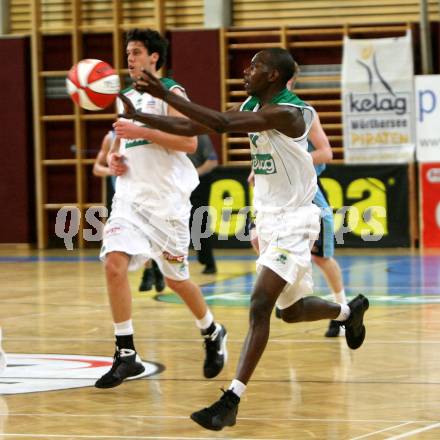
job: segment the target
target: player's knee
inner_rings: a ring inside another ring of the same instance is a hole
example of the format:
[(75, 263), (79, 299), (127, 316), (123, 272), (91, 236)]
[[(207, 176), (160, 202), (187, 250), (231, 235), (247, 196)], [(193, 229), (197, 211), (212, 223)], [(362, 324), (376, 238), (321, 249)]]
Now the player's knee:
[(330, 259), (331, 258), (321, 256), (314, 254), (312, 254), (312, 262), (319, 266), (322, 266), (326, 264)]
[(251, 300), (250, 309), (250, 321), (251, 325), (256, 324), (261, 321), (270, 319), (270, 317), (273, 307), (273, 303), (264, 295), (254, 295)]
[(167, 286), (172, 290), (178, 293), (185, 287), (185, 283), (189, 280), (177, 280), (166, 277), (165, 276), (165, 281)]
[(126, 275), (127, 269), (126, 265), (121, 263), (120, 258), (112, 253), (111, 253), (106, 256), (105, 263), (105, 268), (106, 274), (109, 279), (116, 279)]
[(312, 262), (318, 265), (321, 263), (322, 259), (323, 258), (317, 255), (312, 253)]
[(303, 299), (301, 299), (289, 307), (281, 310), (281, 318), (284, 322), (289, 323), (291, 323), (300, 322), (304, 320), (304, 303)]

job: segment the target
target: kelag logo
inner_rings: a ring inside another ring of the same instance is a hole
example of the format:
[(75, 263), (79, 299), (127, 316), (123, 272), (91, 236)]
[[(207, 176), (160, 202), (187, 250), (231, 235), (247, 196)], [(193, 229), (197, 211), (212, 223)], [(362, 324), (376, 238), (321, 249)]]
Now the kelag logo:
[[(386, 80), (379, 67), (376, 53), (373, 47), (363, 49), (361, 57), (356, 60), (357, 64), (365, 71), (365, 80), (368, 84), (369, 92), (350, 92), (346, 98), (346, 107), (350, 115), (351, 142), (353, 146), (368, 145), (373, 146), (406, 144), (411, 140), (407, 131), (411, 124), (406, 119), (409, 105), (408, 101), (410, 97), (407, 92), (401, 93), (395, 92), (391, 84)], [(403, 115), (403, 119), (395, 117)]]
[(393, 112), (398, 115), (402, 115), (406, 113), (407, 107), (407, 97), (398, 97), (395, 93), (391, 91), (392, 97), (386, 94), (373, 93), (368, 95), (356, 95), (352, 93), (349, 95), (350, 101), (350, 111), (353, 113), (357, 112), (361, 113), (363, 112), (367, 113), (374, 110), (374, 111)]
[(353, 39), (346, 37), (344, 41), (344, 51), (342, 75), (344, 156), (346, 163), (402, 163), (412, 160), (414, 148), (413, 87), (413, 68), (411, 38), (409, 31), (406, 36), (390, 38), (366, 39)]
[[(369, 95), (350, 93), (350, 111), (353, 113), (367, 113), (372, 111), (383, 112), (390, 112), (398, 115), (402, 115), (406, 113), (408, 107), (407, 102), (407, 98), (403, 96), (399, 97), (394, 91), (392, 87), (383, 76), (378, 66), (377, 55), (373, 47), (363, 49), (362, 54), (363, 59), (356, 60), (361, 67), (365, 69), (370, 91)], [(374, 84), (380, 84), (386, 93), (381, 93), (373, 92), (374, 88)], [(366, 62), (371, 59), (371, 66)]]
[(275, 162), (271, 154), (252, 154), (252, 167), (256, 175), (257, 174), (263, 174), (267, 175), (276, 173), (276, 169)]

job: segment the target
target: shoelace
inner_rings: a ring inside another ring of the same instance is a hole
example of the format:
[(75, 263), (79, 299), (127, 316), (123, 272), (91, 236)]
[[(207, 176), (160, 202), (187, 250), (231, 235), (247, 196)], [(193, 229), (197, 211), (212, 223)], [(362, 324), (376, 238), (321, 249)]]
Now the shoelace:
[(222, 416), (231, 406), (229, 403), (228, 398), (229, 394), (228, 393), (229, 390), (225, 391), (222, 387), (221, 390), (223, 393), (222, 397), (219, 400), (209, 407), (204, 409), (210, 416), (214, 416), (219, 414), (218, 413), (219, 411)]
[(106, 375), (111, 374), (115, 371), (120, 362), (120, 357), (119, 350), (116, 350), (113, 357), (113, 363), (111, 368), (106, 374)]
[(204, 336), (205, 340), (210, 341), (216, 341), (217, 338), (220, 333), (221, 328), (220, 326), (216, 326), (216, 328), (213, 333), (205, 335)]
[(221, 326), (218, 326), (214, 332), (212, 334), (208, 335), (204, 335), (204, 343), (205, 347), (208, 352), (216, 352), (217, 350), (217, 340), (221, 330)]

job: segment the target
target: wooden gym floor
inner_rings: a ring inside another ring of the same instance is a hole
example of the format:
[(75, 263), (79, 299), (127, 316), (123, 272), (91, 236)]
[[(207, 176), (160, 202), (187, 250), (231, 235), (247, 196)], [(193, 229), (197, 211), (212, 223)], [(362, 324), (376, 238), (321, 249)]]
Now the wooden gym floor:
[[(191, 267), (194, 280), (199, 281), (217, 319), (225, 324), (229, 332), (229, 363), (215, 381), (202, 378), (202, 342), (191, 316), (170, 291), (157, 297), (154, 292), (141, 294), (136, 291), (142, 273), (132, 273), (130, 279), (134, 292), (134, 317), (136, 346), (147, 367), (148, 376), (109, 390), (98, 390), (91, 385), (108, 368), (113, 352), (113, 336), (102, 265), (96, 258), (97, 250), (40, 252), (0, 250), (0, 325), (3, 329), (3, 346), (8, 354), (8, 367), (0, 379), (0, 439), (224, 439), (336, 439), (440, 439), (440, 253), (422, 256), (402, 251), (373, 253), (359, 250), (338, 254), (349, 297), (361, 291), (370, 298), (371, 306), (366, 316), (367, 336), (365, 344), (357, 351), (348, 350), (344, 338), (329, 339), (323, 337), (327, 322), (288, 325), (273, 318), (271, 336), (267, 349), (242, 401), (236, 426), (217, 433), (201, 429), (188, 418), (190, 413), (217, 400), (220, 387), (227, 387), (232, 380), (247, 326), (247, 308), (254, 270), (254, 256), (249, 252), (217, 252), (219, 274), (200, 276), (201, 265), (192, 260)], [(329, 290), (315, 267), (316, 293), (326, 296)]]

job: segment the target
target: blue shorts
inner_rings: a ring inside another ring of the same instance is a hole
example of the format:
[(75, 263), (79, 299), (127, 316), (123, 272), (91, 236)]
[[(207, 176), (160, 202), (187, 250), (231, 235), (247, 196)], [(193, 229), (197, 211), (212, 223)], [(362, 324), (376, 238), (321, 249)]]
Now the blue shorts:
[(329, 204), (319, 183), (318, 184), (318, 188), (313, 203), (321, 209), (321, 227), (318, 239), (315, 243), (311, 253), (321, 257), (329, 258), (334, 256), (334, 232), (333, 211)]

